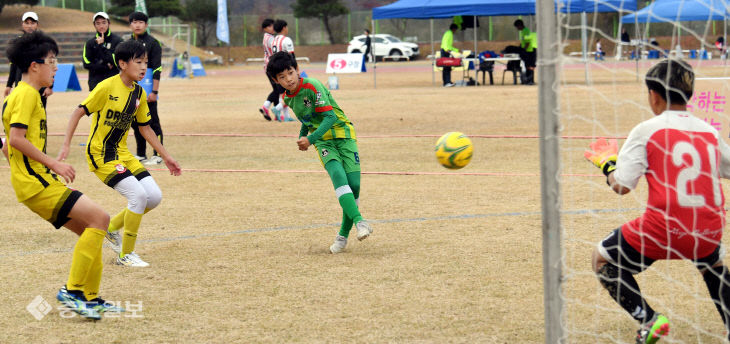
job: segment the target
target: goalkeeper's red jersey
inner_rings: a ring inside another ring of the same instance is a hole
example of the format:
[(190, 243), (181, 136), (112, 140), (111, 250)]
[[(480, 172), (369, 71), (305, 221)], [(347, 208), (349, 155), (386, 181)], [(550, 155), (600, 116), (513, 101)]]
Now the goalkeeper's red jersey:
[(725, 222), (724, 197), (719, 178), (730, 178), (730, 147), (720, 137), (718, 130), (688, 112), (667, 111), (639, 124), (632, 130), (618, 155), (617, 166), (614, 176), (619, 184), (633, 190), (642, 174), (646, 176), (649, 192), (646, 210), (643, 215), (622, 226), (622, 235), (633, 248), (652, 259), (702, 258), (713, 252), (720, 243)]

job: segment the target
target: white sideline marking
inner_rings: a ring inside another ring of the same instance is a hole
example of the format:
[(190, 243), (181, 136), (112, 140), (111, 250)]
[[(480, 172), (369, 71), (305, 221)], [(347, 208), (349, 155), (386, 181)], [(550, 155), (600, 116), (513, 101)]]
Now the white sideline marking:
[[(156, 238), (136, 241), (140, 243), (169, 242), (212, 237), (225, 237), (234, 235), (277, 231), (328, 228), (340, 226), (340, 223), (323, 223), (317, 224), (298, 226), (285, 226), (262, 228), (246, 229), (226, 232), (214, 233), (205, 233), (164, 238)], [(432, 217), (410, 218), (375, 220), (367, 220), (371, 223), (392, 223), (438, 221), (498, 217), (521, 216), (538, 216), (542, 214), (541, 210), (533, 212), (513, 212), (482, 214), (468, 214)], [(0, 254), (0, 259), (12, 257), (59, 253), (68, 253), (73, 252), (73, 247), (68, 248), (53, 248), (28, 251), (19, 251), (2, 254)], [(625, 209), (592, 209), (570, 210), (563, 211), (562, 214), (573, 215), (580, 215), (587, 214), (631, 212), (644, 210), (646, 208), (627, 208)]]

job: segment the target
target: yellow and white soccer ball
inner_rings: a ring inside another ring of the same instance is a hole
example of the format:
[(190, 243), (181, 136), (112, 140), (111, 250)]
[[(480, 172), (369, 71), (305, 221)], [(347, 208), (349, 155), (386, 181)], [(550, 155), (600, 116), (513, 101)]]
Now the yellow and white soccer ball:
[(471, 140), (464, 134), (460, 132), (448, 132), (439, 138), (435, 147), (435, 154), (440, 164), (449, 169), (459, 169), (465, 167), (471, 161), (473, 150), (473, 146)]

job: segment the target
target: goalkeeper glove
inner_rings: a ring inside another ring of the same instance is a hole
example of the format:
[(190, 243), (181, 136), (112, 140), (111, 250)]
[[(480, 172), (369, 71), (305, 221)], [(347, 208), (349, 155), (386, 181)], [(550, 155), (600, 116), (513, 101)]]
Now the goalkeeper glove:
[(602, 138), (595, 141), (590, 144), (590, 150), (584, 151), (584, 156), (596, 166), (607, 176), (616, 169), (616, 164), (618, 148), (616, 139), (607, 140)]

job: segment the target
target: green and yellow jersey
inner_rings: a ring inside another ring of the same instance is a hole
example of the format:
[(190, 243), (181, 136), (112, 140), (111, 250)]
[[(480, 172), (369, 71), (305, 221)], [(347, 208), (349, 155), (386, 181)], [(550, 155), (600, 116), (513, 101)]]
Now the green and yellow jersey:
[[(6, 137), (9, 136), (11, 127), (26, 129), (25, 137), (31, 144), (44, 153), (46, 152), (47, 132), (46, 111), (42, 104), (39, 91), (22, 80), (3, 102), (2, 119)], [(39, 162), (29, 158), (12, 146), (8, 145), (9, 162), (11, 173), (11, 182), (16, 193), (18, 201), (22, 202), (37, 194), (49, 185), (58, 181), (57, 176), (48, 168)]]
[(89, 95), (79, 106), (84, 108), (87, 115), (94, 115), (91, 125), (90, 132), (87, 142), (87, 160), (92, 171), (98, 168), (98, 164), (118, 160), (120, 155), (131, 155), (127, 147), (127, 136), (133, 120), (140, 125), (147, 125), (150, 119), (149, 110), (144, 90), (135, 82), (131, 88), (125, 86), (120, 76), (116, 75), (99, 83)]
[(356, 139), (354, 127), (328, 91), (319, 80), (311, 78), (300, 78), (300, 84), (298, 88), (295, 92), (291, 92), (287, 91), (285, 96), (284, 101), (292, 110), (302, 124), (300, 132), (300, 137), (309, 134), (307, 137), (312, 144), (319, 140), (344, 139)]

